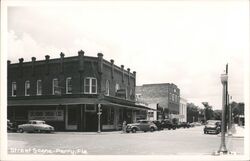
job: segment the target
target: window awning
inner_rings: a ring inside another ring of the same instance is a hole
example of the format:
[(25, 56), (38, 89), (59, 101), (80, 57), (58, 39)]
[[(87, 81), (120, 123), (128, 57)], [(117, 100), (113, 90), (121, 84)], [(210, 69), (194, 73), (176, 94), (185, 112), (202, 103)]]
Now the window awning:
[(139, 110), (153, 110), (150, 108), (145, 106), (134, 104), (130, 102), (125, 100), (119, 101), (119, 99), (108, 100), (104, 98), (100, 99), (96, 98), (48, 98), (44, 99), (23, 99), (17, 100), (19, 99), (8, 100), (8, 106), (48, 106), (68, 105), (87, 104), (97, 104), (110, 105), (116, 107), (127, 108)]
[[(96, 98), (55, 98), (51, 99), (32, 99), (12, 100), (8, 100), (8, 106), (25, 106), (42, 105), (40, 106), (47, 105), (67, 105), (84, 104), (94, 104), (103, 103)], [(107, 102), (102, 102), (105, 103)]]

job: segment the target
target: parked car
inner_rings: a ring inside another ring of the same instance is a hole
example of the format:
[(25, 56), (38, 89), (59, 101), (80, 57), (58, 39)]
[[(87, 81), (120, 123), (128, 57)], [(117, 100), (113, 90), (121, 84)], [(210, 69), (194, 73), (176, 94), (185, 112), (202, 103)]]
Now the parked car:
[(17, 131), (17, 127), (16, 123), (13, 123), (9, 120), (7, 120), (7, 132), (16, 132)]
[(163, 130), (164, 128), (164, 127), (161, 121), (157, 120), (153, 120), (155, 121), (151, 121), (157, 126), (158, 130)]
[(169, 120), (163, 120), (162, 123), (163, 127), (168, 129), (169, 130), (173, 129), (174, 131), (178, 126), (178, 125)]
[(49, 125), (45, 124), (45, 121), (39, 120), (30, 120), (27, 124), (23, 124), (18, 126), (18, 132), (22, 133), (25, 132), (51, 132), (49, 133), (54, 132), (54, 127), (53, 127)]
[(180, 124), (179, 122), (179, 127), (182, 128), (190, 128), (192, 126), (187, 122), (181, 122)]
[(192, 127), (199, 126), (203, 125), (199, 122), (194, 122), (190, 123), (191, 128)]
[(221, 121), (217, 120), (208, 120), (206, 125), (205, 126), (203, 130), (205, 135), (206, 134), (210, 133), (219, 134), (221, 131)]
[(135, 133), (137, 131), (143, 131), (145, 132), (150, 131), (152, 132), (158, 129), (156, 125), (151, 121), (145, 120), (138, 120), (140, 121), (135, 122), (137, 123), (127, 124), (126, 131), (128, 133), (130, 132)]

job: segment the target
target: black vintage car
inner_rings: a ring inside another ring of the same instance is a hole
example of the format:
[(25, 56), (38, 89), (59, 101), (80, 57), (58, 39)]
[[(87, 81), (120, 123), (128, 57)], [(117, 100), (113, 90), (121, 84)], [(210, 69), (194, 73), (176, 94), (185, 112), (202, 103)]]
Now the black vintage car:
[(204, 135), (205, 134), (211, 133), (218, 134), (221, 132), (221, 121), (219, 120), (208, 120), (203, 130), (204, 131)]
[(167, 128), (169, 130), (173, 129), (174, 130), (179, 126), (177, 124), (172, 122), (173, 121), (167, 120), (163, 120), (162, 122), (163, 128)]
[(151, 121), (157, 126), (158, 130), (163, 130), (164, 128), (164, 126), (162, 122), (158, 120), (153, 120), (155, 121)]
[(187, 122), (183, 122), (179, 123), (179, 128), (190, 128), (192, 126)]
[(17, 124), (15, 123), (13, 123), (9, 120), (7, 120), (7, 132), (17, 132)]

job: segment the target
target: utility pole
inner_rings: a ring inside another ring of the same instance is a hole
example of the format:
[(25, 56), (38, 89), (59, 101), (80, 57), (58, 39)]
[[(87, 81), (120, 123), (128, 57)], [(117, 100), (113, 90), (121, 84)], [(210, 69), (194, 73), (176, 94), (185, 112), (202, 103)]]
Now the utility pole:
[(231, 102), (233, 101), (231, 101), (230, 100), (232, 100), (232, 96), (231, 96), (227, 99), (229, 99), (229, 105), (228, 109), (229, 107), (229, 112), (228, 110), (229, 114), (228, 112), (229, 116), (228, 114), (229, 119), (227, 120), (229, 120), (228, 125), (228, 135), (231, 136), (232, 134), (232, 107), (230, 103)]
[[(226, 82), (226, 100), (225, 115), (226, 115), (225, 120), (225, 132), (227, 132), (228, 128), (227, 129), (228, 125), (228, 119), (229, 121), (228, 117), (229, 109), (228, 110), (229, 105), (229, 101), (228, 86), (228, 79)], [(226, 64), (226, 74), (228, 78), (228, 64)]]
[[(226, 147), (225, 140), (226, 124), (226, 114), (227, 98), (227, 87), (228, 75), (226, 74), (221, 74), (221, 82), (223, 86), (223, 90), (222, 94), (223, 92), (222, 101), (222, 117), (221, 134), (221, 143), (220, 147), (218, 151), (218, 153), (226, 154), (228, 151)], [(226, 67), (226, 73), (227, 71), (227, 65)]]
[(101, 108), (101, 104), (98, 104), (98, 114), (97, 112), (98, 118), (98, 131), (96, 132), (101, 133), (101, 120), (100, 122), (101, 118), (100, 120), (102, 112), (100, 111), (102, 111)]

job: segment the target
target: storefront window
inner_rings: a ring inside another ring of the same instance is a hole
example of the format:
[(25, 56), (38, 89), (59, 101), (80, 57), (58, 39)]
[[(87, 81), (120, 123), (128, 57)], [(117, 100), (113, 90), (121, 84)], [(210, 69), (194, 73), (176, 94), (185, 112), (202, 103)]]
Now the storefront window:
[(86, 108), (85, 111), (88, 112), (96, 112), (96, 106), (93, 104), (86, 104)]
[(76, 120), (77, 112), (77, 108), (72, 107), (71, 109), (69, 106), (68, 111), (68, 125), (76, 125), (77, 123), (77, 118)]
[(102, 111), (102, 116), (103, 118), (102, 123), (105, 125), (113, 125), (114, 123), (114, 108), (108, 107), (107, 108), (103, 108)]

